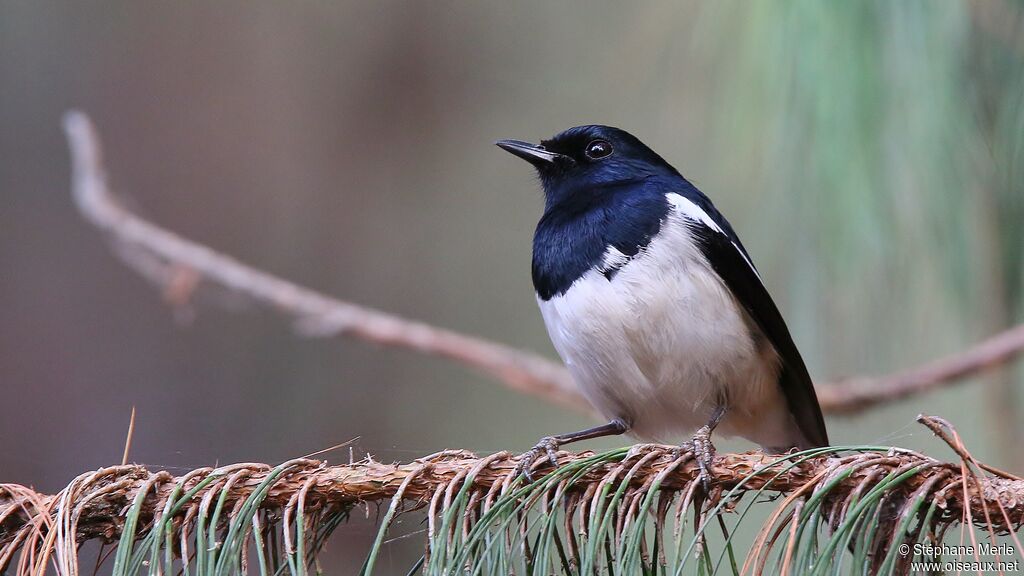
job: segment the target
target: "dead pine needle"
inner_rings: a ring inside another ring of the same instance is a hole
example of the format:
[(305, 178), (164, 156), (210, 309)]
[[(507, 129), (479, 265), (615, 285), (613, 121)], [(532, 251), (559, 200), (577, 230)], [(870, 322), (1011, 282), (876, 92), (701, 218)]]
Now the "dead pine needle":
[(123, 466), (127, 465), (131, 448), (135, 425), (136, 409), (133, 404), (131, 411), (128, 429), (124, 446), (123, 456), (120, 464)]

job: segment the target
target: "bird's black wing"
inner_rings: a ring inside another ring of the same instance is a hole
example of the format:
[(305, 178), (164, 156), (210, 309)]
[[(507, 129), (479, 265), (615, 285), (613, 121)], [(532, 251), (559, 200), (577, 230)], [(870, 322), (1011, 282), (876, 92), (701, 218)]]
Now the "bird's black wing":
[(763, 284), (744, 247), (728, 222), (705, 196), (695, 189), (681, 194), (706, 214), (713, 224), (691, 220), (691, 228), (703, 253), (715, 271), (725, 282), (739, 302), (754, 320), (774, 347), (781, 360), (779, 380), (790, 410), (809, 445), (798, 447), (803, 449), (828, 445), (827, 431), (812, 382), (801, 356), (777, 307)]

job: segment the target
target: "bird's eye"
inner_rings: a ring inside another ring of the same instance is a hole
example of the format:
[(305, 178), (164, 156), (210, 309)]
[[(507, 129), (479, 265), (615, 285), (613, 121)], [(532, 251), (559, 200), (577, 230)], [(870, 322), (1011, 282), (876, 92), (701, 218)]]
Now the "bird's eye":
[(585, 153), (587, 157), (593, 160), (601, 159), (611, 155), (613, 149), (610, 142), (603, 140), (594, 140), (589, 143), (585, 149)]

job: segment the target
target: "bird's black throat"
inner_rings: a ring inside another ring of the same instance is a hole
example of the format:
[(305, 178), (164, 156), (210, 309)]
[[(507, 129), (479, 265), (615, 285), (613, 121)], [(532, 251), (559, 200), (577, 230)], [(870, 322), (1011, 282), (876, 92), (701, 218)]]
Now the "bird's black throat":
[[(538, 225), (534, 236), (532, 273), (534, 286), (539, 297), (545, 301), (565, 293), (572, 284), (591, 269), (600, 268), (607, 279), (611, 279), (625, 263), (601, 267), (607, 250), (611, 246), (629, 258), (637, 255), (658, 232), (670, 208), (663, 192), (656, 186), (641, 186), (630, 185), (629, 194), (608, 187), (587, 195), (579, 195), (571, 200), (548, 205)], [(645, 192), (638, 193), (638, 189), (650, 188)]]

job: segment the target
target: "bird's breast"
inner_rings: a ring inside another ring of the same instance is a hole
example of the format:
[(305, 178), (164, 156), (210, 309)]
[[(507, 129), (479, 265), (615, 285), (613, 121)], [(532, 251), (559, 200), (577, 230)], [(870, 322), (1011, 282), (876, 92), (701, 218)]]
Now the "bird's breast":
[(611, 247), (601, 264), (617, 266), (614, 275), (605, 274), (600, 265), (582, 275), (561, 295), (538, 301), (553, 343), (585, 395), (605, 416), (627, 418), (640, 436), (656, 438), (701, 426), (720, 397), (749, 398), (777, 392), (773, 371), (774, 352), (760, 349), (753, 335), (755, 327), (699, 249), (684, 216), (674, 212), (667, 215), (658, 232), (644, 249), (626, 260)]

